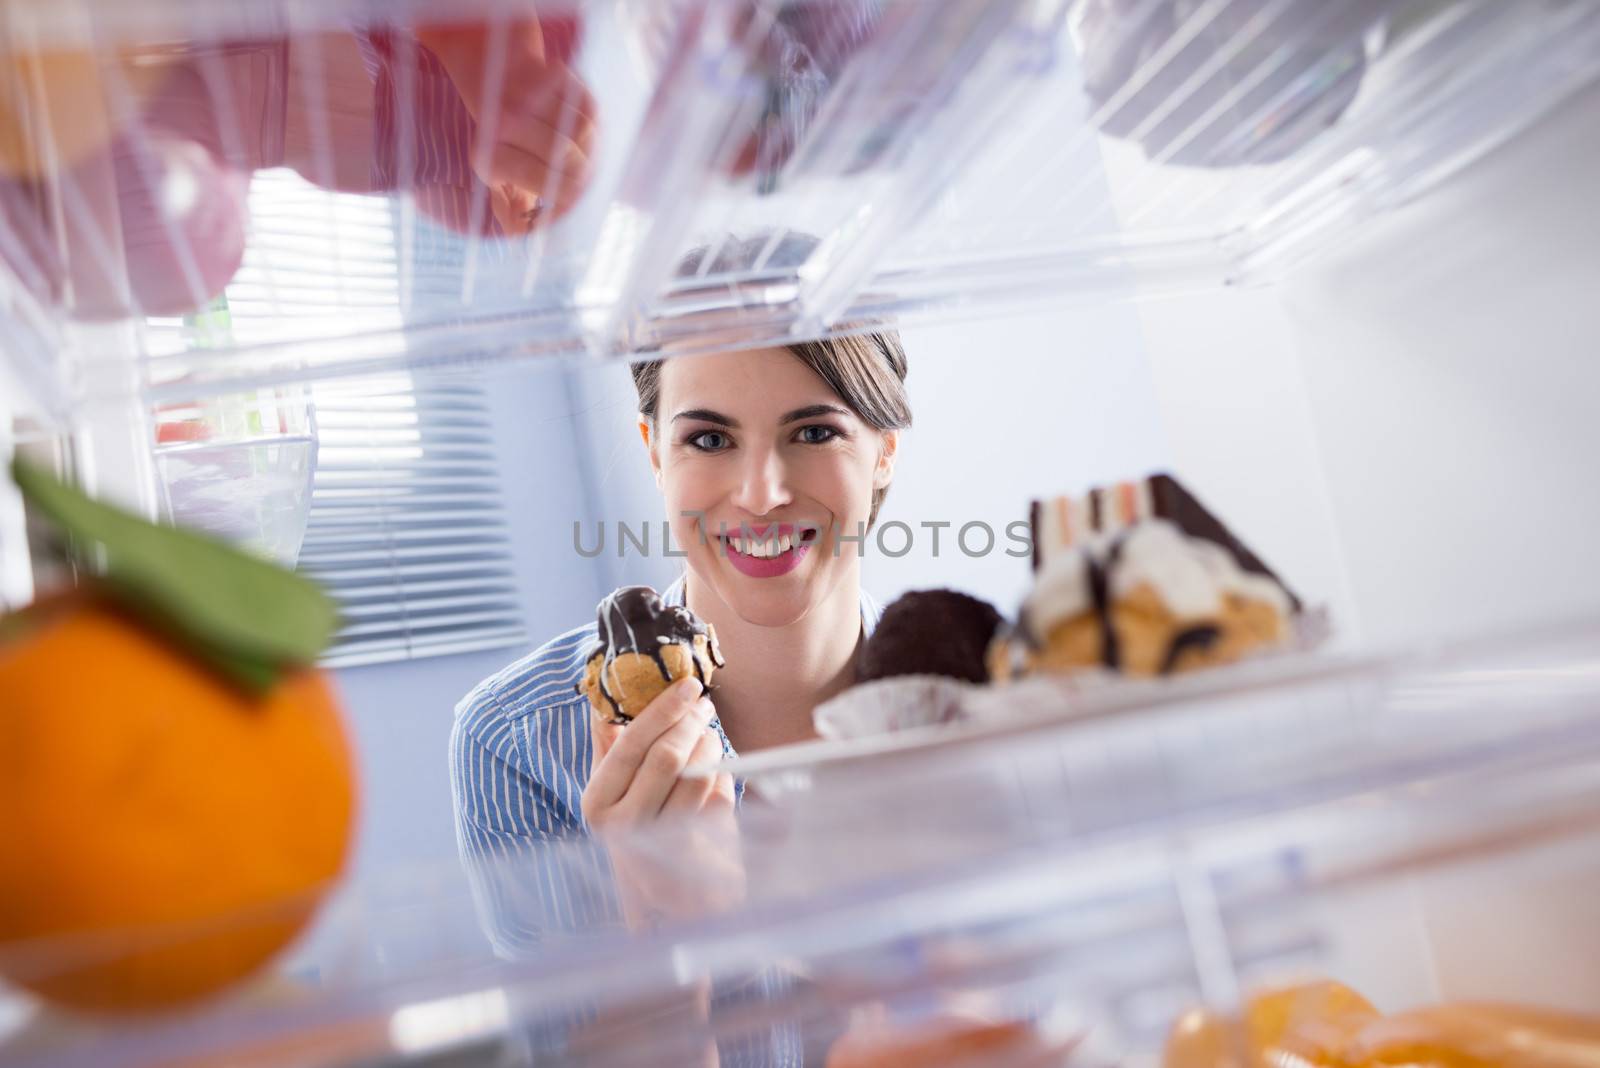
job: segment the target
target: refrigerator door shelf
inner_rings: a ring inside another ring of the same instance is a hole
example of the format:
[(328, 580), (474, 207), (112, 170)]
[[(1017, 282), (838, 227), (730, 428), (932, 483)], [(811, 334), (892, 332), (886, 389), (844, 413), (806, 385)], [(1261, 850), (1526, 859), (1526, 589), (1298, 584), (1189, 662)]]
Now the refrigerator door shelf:
[[(726, 348), (825, 335), (882, 315), (927, 322), (1037, 305), (1270, 280), (1324, 250), (1373, 213), (1414, 198), (1528, 125), (1600, 72), (1600, 9), (1589, 3), (1259, 0), (940, 0), (827, 0), (540, 4), (537, 15), (496, 4), (416, 4), (382, 16), (363, 3), (143, 4), (136, 11), (89, 0), (9, 9), (0, 108), (12, 119), (0, 148), (0, 296), (9, 362), (57, 409), (134, 392), (167, 402), (263, 384), (418, 366)], [(222, 293), (233, 317), (225, 338), (176, 325)], [(110, 375), (132, 348), (142, 373)], [(103, 322), (132, 324), (108, 340)]]

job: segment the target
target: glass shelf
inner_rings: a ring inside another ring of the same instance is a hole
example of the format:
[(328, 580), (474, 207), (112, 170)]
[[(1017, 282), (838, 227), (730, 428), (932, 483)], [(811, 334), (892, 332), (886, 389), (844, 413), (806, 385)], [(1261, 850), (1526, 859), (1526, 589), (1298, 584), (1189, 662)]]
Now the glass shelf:
[[(55, 412), (136, 394), (159, 404), (321, 376), (545, 356), (621, 357), (667, 345), (689, 352), (816, 336), (890, 313), (908, 321), (970, 317), (999, 309), (1270, 280), (1349, 234), (1366, 216), (1417, 197), (1600, 74), (1600, 8), (1571, 0), (1369, 0), (1333, 5), (1307, 0), (856, 0), (627, 4), (411, 4), (379, 14), (364, 2), (221, 4), (15, 1), (6, 7), (0, 104), (16, 121), (0, 151), (0, 324), (8, 360), (41, 407)], [(195, 312), (226, 292), (231, 331), (195, 330)]]
[[(1593, 906), (1600, 868), (1600, 619), (1389, 655), (1345, 658), (1330, 669), (1182, 693), (1085, 718), (1068, 714), (834, 769), (813, 761), (806, 783), (779, 790), (771, 773), (750, 780), (772, 803), (745, 802), (736, 838), (708, 822), (658, 823), (631, 837), (553, 843), (472, 866), (398, 872), (335, 892), (318, 931), (267, 980), (194, 1012), (121, 1023), (42, 1014), (0, 1046), (6, 1064), (229, 1064), (524, 1063), (538, 1054), (581, 1064), (680, 1063), (707, 1041), (750, 1042), (758, 1052), (827, 1042), (871, 1004), (913, 1031), (952, 1013), (1010, 1023), (1034, 1043), (1077, 1042), (1070, 1055), (1031, 1061), (1014, 1048), (983, 1064), (1156, 1064), (1171, 1021), (1195, 1005), (1231, 1012), (1258, 991), (1319, 977), (1350, 984), (1388, 1014), (1442, 1002), (1501, 1000), (1592, 1014), (1600, 996)], [(627, 881), (648, 883), (663, 908), (648, 925), (628, 927)], [(45, 969), (79, 947), (2, 949)], [(691, 1005), (709, 983), (710, 1010)]]

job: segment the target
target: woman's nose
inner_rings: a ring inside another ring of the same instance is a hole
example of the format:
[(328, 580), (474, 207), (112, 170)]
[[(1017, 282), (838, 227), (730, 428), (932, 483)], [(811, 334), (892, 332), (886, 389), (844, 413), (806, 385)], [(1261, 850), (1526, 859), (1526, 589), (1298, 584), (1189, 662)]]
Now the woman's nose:
[(755, 516), (762, 516), (789, 502), (790, 497), (784, 465), (776, 450), (749, 448), (746, 452), (733, 502), (738, 508)]

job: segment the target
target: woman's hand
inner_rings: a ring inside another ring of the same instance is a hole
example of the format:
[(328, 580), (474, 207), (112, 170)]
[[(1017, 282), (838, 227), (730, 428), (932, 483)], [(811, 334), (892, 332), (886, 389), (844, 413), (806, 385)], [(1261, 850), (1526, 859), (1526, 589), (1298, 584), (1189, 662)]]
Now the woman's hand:
[(708, 726), (715, 709), (698, 681), (689, 677), (670, 686), (625, 727), (591, 720), (593, 751), (590, 780), (581, 798), (581, 811), (590, 828), (603, 838), (611, 857), (626, 920), (632, 928), (651, 926), (665, 918), (701, 916), (742, 900), (745, 882), (734, 812), (734, 784), (729, 774), (690, 778), (682, 774), (688, 766), (714, 763), (723, 754), (719, 735)]
[(723, 754), (720, 739), (709, 725), (715, 709), (698, 680), (690, 677), (676, 681), (658, 696), (626, 727), (591, 719), (593, 747), (590, 778), (581, 798), (581, 812), (592, 831), (644, 823), (669, 815), (733, 810), (734, 796), (732, 777), (726, 774), (696, 778), (683, 778), (683, 771), (691, 765), (713, 763)]
[[(560, 55), (552, 55), (538, 18), (505, 22), (418, 26), (416, 37), (440, 59), (476, 126), (470, 159), (473, 170), (490, 191), (490, 206), (504, 233), (521, 235), (566, 213), (576, 204), (589, 181), (597, 127), (595, 102), (587, 87)], [(485, 84), (491, 72), (499, 71), (498, 85)]]

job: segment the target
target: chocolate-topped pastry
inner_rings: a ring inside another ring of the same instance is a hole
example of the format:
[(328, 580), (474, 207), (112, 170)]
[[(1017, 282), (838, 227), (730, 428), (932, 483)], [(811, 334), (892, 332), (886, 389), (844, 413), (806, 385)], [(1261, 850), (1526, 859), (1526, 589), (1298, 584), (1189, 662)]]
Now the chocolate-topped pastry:
[(675, 680), (692, 674), (709, 690), (714, 670), (725, 665), (712, 624), (699, 621), (686, 607), (665, 604), (657, 593), (649, 586), (628, 586), (617, 589), (600, 601), (597, 610), (598, 645), (586, 662), (584, 676), (576, 689), (587, 697), (596, 716), (607, 722), (626, 725)]
[(980, 683), (988, 681), (985, 653), (1003, 617), (989, 602), (947, 588), (906, 593), (885, 609), (872, 635), (860, 646), (855, 672), (859, 682), (899, 675), (936, 674)]
[(1286, 641), (1300, 600), (1246, 547), (1173, 477), (1159, 474), (1143, 480), (1094, 489), (1082, 497), (1060, 497), (1032, 503), (1035, 582), (1016, 623), (997, 638), (989, 650), (989, 671), (998, 680), (1035, 672), (1056, 672), (1097, 665), (1134, 675), (1164, 674), (1233, 661), (1255, 650)]

